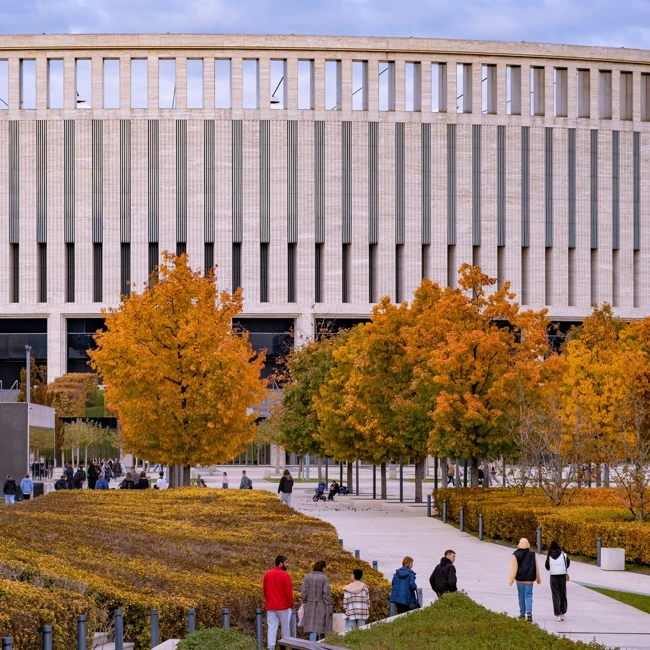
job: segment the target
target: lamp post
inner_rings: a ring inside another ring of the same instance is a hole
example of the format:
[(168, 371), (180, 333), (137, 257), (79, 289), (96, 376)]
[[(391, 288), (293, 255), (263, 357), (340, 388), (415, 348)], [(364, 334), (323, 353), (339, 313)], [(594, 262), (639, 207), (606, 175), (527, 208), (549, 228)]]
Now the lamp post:
[(26, 393), (27, 415), (27, 471), (29, 474), (30, 454), (30, 429), (29, 425), (30, 417), (31, 387), (31, 351), (32, 347), (28, 345), (25, 345), (26, 357)]

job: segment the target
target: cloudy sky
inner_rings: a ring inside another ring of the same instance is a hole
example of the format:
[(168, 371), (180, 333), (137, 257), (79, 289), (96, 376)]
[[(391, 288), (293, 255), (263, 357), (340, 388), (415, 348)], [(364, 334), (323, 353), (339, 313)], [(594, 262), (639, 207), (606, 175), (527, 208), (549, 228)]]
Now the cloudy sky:
[(0, 33), (75, 33), (165, 32), (204, 33), (273, 33), (416, 36), (568, 43), (650, 48), (650, 0), (276, 0), (272, 2), (265, 0), (0, 0)]

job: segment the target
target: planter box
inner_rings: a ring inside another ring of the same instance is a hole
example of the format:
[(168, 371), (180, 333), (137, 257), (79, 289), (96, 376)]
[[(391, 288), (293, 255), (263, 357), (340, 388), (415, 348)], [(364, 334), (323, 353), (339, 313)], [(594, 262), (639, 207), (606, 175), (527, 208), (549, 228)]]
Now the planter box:
[(607, 571), (625, 571), (625, 549), (621, 548), (601, 548), (601, 569)]

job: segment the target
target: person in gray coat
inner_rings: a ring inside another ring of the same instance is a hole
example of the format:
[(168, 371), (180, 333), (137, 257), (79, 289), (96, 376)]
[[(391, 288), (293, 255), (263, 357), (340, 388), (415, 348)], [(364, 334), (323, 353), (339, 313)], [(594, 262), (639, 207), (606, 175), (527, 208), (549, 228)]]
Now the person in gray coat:
[(305, 576), (301, 589), (304, 612), (302, 622), (302, 626), (305, 632), (309, 633), (311, 641), (315, 641), (333, 630), (333, 614), (329, 579), (323, 572), (326, 567), (326, 561), (319, 561), (315, 563), (313, 571)]

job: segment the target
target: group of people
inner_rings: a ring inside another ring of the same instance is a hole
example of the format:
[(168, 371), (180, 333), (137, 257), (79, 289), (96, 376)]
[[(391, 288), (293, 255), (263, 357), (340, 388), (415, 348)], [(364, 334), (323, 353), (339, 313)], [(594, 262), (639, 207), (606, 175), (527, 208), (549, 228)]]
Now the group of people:
[[(333, 611), (329, 579), (325, 573), (327, 566), (326, 561), (316, 561), (313, 566), (313, 570), (305, 576), (301, 588), (302, 604), (298, 612), (297, 624), (308, 634), (311, 641), (316, 641), (333, 630)], [(275, 649), (278, 629), (281, 628), (282, 636), (290, 636), (291, 617), (294, 607), (293, 584), (288, 571), (289, 562), (286, 556), (278, 555), (275, 559), (275, 567), (264, 574), (263, 583), (268, 630), (267, 647), (271, 650)], [(370, 599), (368, 586), (362, 581), (363, 573), (362, 569), (354, 569), (349, 584), (344, 587), (343, 605), (346, 616), (346, 632), (365, 624), (369, 616)]]
[[(123, 470), (122, 465), (118, 459), (93, 459), (89, 462), (87, 472), (81, 464), (75, 472), (72, 463), (68, 464), (58, 480), (54, 484), (55, 490), (72, 489), (82, 489), (87, 486), (91, 490), (110, 490), (110, 482), (113, 478), (118, 479), (122, 477)], [(151, 484), (145, 471), (137, 472), (136, 467), (132, 466), (118, 485), (118, 489), (149, 489)], [(168, 484), (163, 471), (160, 471), (158, 479), (153, 487), (157, 489), (167, 489)]]
[(3, 493), (6, 505), (15, 503), (16, 497), (26, 500), (30, 499), (34, 490), (34, 484), (29, 474), (25, 474), (18, 486), (16, 480), (8, 473), (3, 486)]
[[(497, 485), (497, 476), (496, 465), (493, 463), (485, 463), (481, 462), (478, 468), (478, 482), (481, 487), (486, 486), (486, 477), (487, 479), (487, 485)], [(460, 487), (460, 476), (456, 477), (457, 465), (452, 462), (450, 462), (447, 467), (447, 486), (451, 485)], [(461, 467), (459, 462), (458, 469)]]

